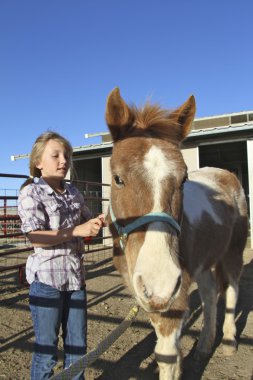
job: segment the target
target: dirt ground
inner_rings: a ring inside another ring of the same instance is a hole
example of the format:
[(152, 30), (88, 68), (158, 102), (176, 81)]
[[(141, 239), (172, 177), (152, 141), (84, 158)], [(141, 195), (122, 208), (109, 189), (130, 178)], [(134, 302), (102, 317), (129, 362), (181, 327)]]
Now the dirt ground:
[[(183, 333), (181, 344), (183, 355), (183, 380), (252, 380), (253, 356), (253, 250), (246, 249), (244, 256), (245, 263), (240, 288), (240, 292), (237, 313), (237, 326), (238, 350), (233, 357), (223, 357), (221, 340), (222, 334), (222, 319), (223, 301), (219, 302), (218, 327), (216, 344), (212, 356), (204, 362), (198, 362), (193, 359), (193, 355), (201, 324), (201, 313), (199, 297), (196, 289), (192, 291), (190, 298), (190, 307), (191, 313)], [(0, 273), (0, 379), (17, 380), (29, 379), (30, 364), (33, 347), (33, 331), (28, 304), (28, 287), (17, 287), (17, 274), (13, 272)], [(86, 380), (144, 380), (158, 379), (158, 372), (153, 352), (155, 343), (155, 335), (148, 321), (147, 313), (140, 310), (135, 320), (119, 339), (86, 370)], [(109, 333), (115, 329), (126, 316), (135, 303), (123, 285), (120, 277), (110, 262), (100, 267), (94, 267), (88, 271), (87, 287), (88, 295), (88, 351), (93, 350)], [(62, 367), (60, 358), (56, 371), (60, 371)], [(62, 350), (58, 352), (61, 359)]]

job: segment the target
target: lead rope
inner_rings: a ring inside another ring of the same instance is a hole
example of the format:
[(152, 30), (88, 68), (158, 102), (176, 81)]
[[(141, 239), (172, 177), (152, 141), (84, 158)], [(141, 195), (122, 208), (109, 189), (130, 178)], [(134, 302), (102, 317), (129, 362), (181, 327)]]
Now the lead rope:
[(97, 360), (97, 358), (107, 350), (123, 333), (131, 324), (136, 317), (139, 310), (139, 306), (135, 305), (130, 311), (127, 316), (116, 329), (111, 332), (96, 348), (85, 355), (74, 363), (69, 367), (58, 374), (51, 377), (50, 380), (70, 380), (80, 372)]

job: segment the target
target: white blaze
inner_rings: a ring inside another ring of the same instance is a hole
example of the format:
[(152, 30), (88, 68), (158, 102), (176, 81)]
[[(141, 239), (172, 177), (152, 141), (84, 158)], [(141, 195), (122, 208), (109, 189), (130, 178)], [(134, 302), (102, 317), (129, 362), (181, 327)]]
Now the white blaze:
[(145, 156), (143, 164), (145, 169), (146, 173), (147, 180), (152, 188), (154, 202), (153, 209), (150, 211), (158, 212), (162, 211), (160, 202), (161, 198), (161, 186), (162, 180), (168, 176), (171, 171), (175, 175), (176, 171), (176, 167), (175, 163), (167, 160), (162, 150), (155, 146), (152, 146), (151, 148)]
[[(139, 253), (134, 272), (133, 279), (133, 284), (137, 295), (141, 296), (138, 281), (140, 276), (145, 287), (146, 293), (150, 296), (157, 296), (161, 298), (169, 299), (174, 290), (179, 276), (181, 272), (172, 259), (170, 252), (170, 248), (168, 244), (168, 228), (164, 223), (158, 222), (154, 222), (149, 224), (146, 232), (144, 241)], [(168, 161), (160, 148), (153, 146), (145, 156), (143, 164), (146, 172), (146, 176), (153, 195), (153, 208), (150, 212), (159, 212), (163, 211), (161, 203), (161, 188), (163, 179), (171, 174), (175, 175), (175, 164)]]

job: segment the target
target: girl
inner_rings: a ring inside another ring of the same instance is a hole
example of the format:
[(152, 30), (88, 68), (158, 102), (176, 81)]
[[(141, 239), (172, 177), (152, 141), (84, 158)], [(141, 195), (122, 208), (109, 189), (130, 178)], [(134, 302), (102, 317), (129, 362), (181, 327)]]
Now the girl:
[[(28, 258), (26, 266), (26, 274), (27, 280), (30, 285), (29, 300), (35, 335), (35, 347), (32, 360), (31, 375), (31, 380), (49, 379), (53, 374), (53, 368), (57, 361), (57, 348), (59, 331), (61, 326), (64, 346), (64, 367), (66, 368), (86, 353), (86, 334), (87, 326), (86, 295), (82, 257), (84, 250), (83, 238), (97, 235), (104, 222), (104, 214), (92, 219), (89, 210), (85, 205), (83, 197), (73, 185), (65, 183), (64, 179), (71, 165), (72, 147), (66, 139), (54, 132), (46, 132), (37, 138), (31, 152), (30, 159), (30, 174), (34, 179), (28, 179), (22, 187), (19, 196), (18, 209), (22, 224), (22, 230), (28, 237), (34, 248), (34, 252)], [(75, 380), (84, 379), (83, 372), (74, 377)]]

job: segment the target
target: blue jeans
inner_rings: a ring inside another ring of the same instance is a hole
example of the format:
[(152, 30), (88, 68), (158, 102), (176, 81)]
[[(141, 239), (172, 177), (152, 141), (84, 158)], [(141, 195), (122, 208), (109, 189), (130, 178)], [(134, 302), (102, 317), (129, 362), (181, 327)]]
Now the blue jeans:
[[(38, 281), (34, 281), (30, 286), (29, 301), (32, 317), (35, 335), (35, 342), (34, 353), (32, 358), (31, 375), (31, 380), (40, 380), (49, 379), (53, 374), (53, 369), (57, 361), (57, 354), (58, 338), (60, 327), (62, 325), (62, 335), (64, 347), (64, 368), (68, 367), (86, 353), (87, 343), (87, 320), (86, 297), (86, 289), (75, 291), (60, 291), (48, 285), (42, 283)], [(84, 380), (83, 371), (74, 377), (74, 380)]]

